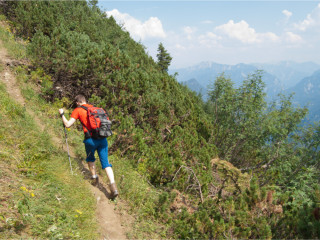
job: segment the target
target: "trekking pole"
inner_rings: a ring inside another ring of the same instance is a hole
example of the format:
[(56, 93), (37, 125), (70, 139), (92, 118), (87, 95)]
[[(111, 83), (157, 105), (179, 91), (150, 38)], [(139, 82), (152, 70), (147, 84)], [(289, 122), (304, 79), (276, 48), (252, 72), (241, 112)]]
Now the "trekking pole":
[(64, 130), (66, 141), (66, 143), (68, 155), (70, 166), (71, 172), (73, 176), (73, 172), (71, 162), (70, 156), (68, 143), (67, 140), (67, 134), (66, 129), (64, 123), (63, 124)]

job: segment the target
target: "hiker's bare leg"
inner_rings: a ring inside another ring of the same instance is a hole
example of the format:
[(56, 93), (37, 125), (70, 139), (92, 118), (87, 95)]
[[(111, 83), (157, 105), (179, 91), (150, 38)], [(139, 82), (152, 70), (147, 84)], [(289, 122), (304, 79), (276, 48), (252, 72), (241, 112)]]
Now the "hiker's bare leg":
[(96, 176), (96, 171), (95, 162), (88, 162), (88, 166), (90, 171), (92, 175), (92, 176)]
[(114, 178), (114, 174), (112, 168), (113, 167), (106, 167), (105, 170), (107, 174), (109, 180), (111, 184), (115, 182)]

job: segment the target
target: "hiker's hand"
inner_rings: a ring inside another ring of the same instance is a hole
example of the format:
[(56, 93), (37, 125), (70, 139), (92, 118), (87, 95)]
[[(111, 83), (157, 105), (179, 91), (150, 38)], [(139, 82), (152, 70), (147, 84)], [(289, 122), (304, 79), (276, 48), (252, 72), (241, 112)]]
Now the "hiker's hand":
[(64, 113), (64, 111), (62, 107), (60, 110), (59, 108), (59, 111), (60, 115)]

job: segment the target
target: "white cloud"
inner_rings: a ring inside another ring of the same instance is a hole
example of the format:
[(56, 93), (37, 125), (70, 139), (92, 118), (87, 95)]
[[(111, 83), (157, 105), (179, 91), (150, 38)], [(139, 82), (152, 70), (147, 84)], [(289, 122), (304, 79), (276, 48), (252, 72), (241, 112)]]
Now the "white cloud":
[(308, 14), (304, 20), (298, 23), (294, 24), (295, 29), (297, 29), (301, 31), (305, 31), (310, 28), (317, 27), (319, 27), (320, 25), (320, 4), (318, 4), (316, 8), (309, 14)]
[(238, 23), (234, 23), (233, 19), (232, 21), (231, 19), (228, 23), (221, 25), (215, 28), (217, 30), (225, 34), (231, 38), (237, 39), (241, 41), (242, 42), (248, 43), (252, 43), (257, 41), (256, 36), (255, 30), (252, 28), (250, 28), (248, 24), (244, 21), (243, 20)]
[(308, 15), (307, 15), (306, 19), (305, 19), (301, 22), (297, 24), (295, 24), (295, 28), (299, 30), (304, 31), (308, 28), (315, 24), (315, 20), (312, 18), (310, 14)]
[(187, 26), (188, 27), (184, 27), (183, 29), (186, 34), (191, 34), (196, 30), (194, 28)]
[(291, 12), (287, 10), (283, 10), (282, 12), (285, 16), (288, 20), (292, 15), (292, 12)]
[(302, 37), (298, 35), (291, 32), (286, 32), (284, 35), (284, 40), (289, 43), (301, 43), (302, 41)]
[(275, 34), (271, 32), (263, 33), (257, 33), (254, 28), (251, 28), (247, 22), (243, 20), (237, 23), (236, 23), (232, 20), (231, 20), (227, 23), (219, 26), (215, 28), (215, 30), (224, 34), (231, 38), (236, 39), (242, 42), (243, 43), (259, 43), (265, 41), (278, 41), (279, 37)]
[(122, 13), (117, 10), (118, 9), (113, 9), (112, 11), (108, 11), (106, 12), (107, 16), (113, 16), (115, 20), (116, 20), (118, 24), (122, 24), (127, 31), (137, 40), (151, 38), (164, 38), (167, 36), (166, 35), (163, 29), (161, 21), (156, 17), (150, 17), (147, 21), (143, 22), (133, 17), (126, 13)]
[(185, 47), (180, 44), (176, 44), (175, 47), (175, 48), (179, 50), (184, 50), (182, 51), (186, 50), (186, 47)]
[(268, 33), (261, 33), (257, 35), (262, 39), (266, 40), (267, 41), (275, 42), (279, 41), (280, 38), (274, 33), (270, 32), (266, 32)]
[(192, 35), (196, 32), (196, 28), (188, 26), (183, 28), (183, 32), (187, 35), (187, 39), (190, 40), (192, 39)]
[(216, 34), (211, 32), (207, 32), (206, 34), (202, 35), (201, 34), (198, 38), (198, 40), (200, 44), (205, 46), (208, 47), (212, 47), (217, 45), (220, 39), (221, 41), (222, 37), (217, 35)]

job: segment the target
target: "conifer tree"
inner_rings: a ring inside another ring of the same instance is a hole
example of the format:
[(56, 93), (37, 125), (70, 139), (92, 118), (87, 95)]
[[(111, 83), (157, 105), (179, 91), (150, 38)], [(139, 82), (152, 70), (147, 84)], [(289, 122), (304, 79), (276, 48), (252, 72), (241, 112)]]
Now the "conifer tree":
[(158, 53), (157, 55), (158, 61), (157, 63), (161, 70), (167, 72), (171, 62), (172, 58), (165, 48), (164, 47), (162, 43), (160, 43), (158, 47)]

